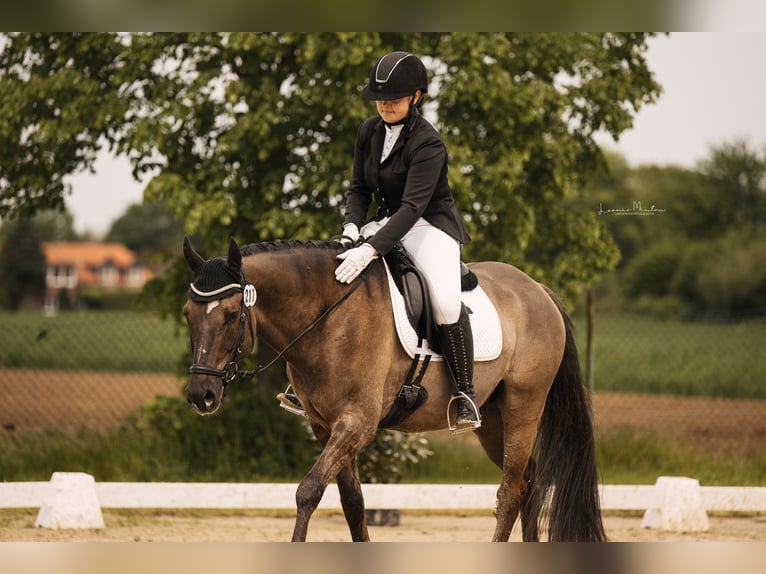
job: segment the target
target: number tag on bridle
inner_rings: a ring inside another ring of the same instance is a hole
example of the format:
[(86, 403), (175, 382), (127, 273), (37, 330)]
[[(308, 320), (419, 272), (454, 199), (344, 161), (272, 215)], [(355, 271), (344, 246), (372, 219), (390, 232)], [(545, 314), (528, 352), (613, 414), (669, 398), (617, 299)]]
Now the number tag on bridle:
[(256, 288), (251, 284), (247, 284), (244, 289), (243, 294), (243, 302), (246, 307), (251, 307), (255, 304), (257, 297)]

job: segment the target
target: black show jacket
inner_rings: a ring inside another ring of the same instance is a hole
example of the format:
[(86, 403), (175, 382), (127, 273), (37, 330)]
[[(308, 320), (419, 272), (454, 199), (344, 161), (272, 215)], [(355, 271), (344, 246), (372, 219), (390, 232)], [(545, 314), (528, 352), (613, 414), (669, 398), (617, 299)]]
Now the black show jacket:
[(420, 216), (464, 245), (471, 241), (454, 200), (447, 179), (448, 162), (446, 149), (436, 129), (414, 109), (410, 114), (395, 145), (385, 161), (380, 162), (385, 136), (385, 125), (379, 116), (369, 118), (361, 124), (356, 139), (352, 178), (346, 200), (344, 225), (351, 222), (361, 228), (365, 222), (368, 209), (374, 196), (378, 207), (376, 220), (389, 215), (389, 221), (368, 241), (380, 254), (385, 255), (410, 230)]

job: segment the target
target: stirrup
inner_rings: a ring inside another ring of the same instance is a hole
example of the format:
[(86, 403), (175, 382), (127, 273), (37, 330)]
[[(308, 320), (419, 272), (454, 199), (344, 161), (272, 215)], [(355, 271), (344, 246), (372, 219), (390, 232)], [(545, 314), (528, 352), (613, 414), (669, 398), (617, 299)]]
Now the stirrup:
[[(459, 434), (461, 433), (475, 430), (481, 427), (481, 419), (478, 407), (474, 401), (465, 393), (461, 391), (457, 394), (451, 396), (447, 406), (447, 414), (448, 430), (453, 434)], [(453, 425), (450, 419), (449, 412), (450, 407), (453, 401), (465, 399), (470, 405), (476, 416), (476, 421), (469, 421), (459, 424), (457, 422)]]
[(289, 383), (284, 392), (279, 393), (275, 396), (280, 402), (279, 406), (291, 413), (300, 416), (308, 418), (306, 413), (296, 395), (291, 392), (291, 386)]

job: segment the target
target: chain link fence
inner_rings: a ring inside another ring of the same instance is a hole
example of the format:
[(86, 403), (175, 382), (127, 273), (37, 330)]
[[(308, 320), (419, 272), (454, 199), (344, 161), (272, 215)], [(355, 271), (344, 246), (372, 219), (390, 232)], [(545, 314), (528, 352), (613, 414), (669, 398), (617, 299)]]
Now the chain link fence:
[[(590, 372), (596, 428), (601, 432), (625, 427), (680, 435), (696, 441), (731, 441), (749, 445), (749, 451), (763, 454), (766, 447), (766, 361), (762, 360), (766, 341), (766, 321), (754, 319), (730, 323), (709, 323), (616, 314), (596, 314), (589, 343), (585, 317), (574, 318), (583, 372)], [(3, 326), (0, 332), (0, 436), (51, 429), (67, 431), (114, 428), (135, 409), (150, 402), (157, 395), (182, 397), (188, 351), (188, 335), (182, 326), (144, 313), (104, 312), (61, 313), (53, 318), (34, 313), (0, 314)]]

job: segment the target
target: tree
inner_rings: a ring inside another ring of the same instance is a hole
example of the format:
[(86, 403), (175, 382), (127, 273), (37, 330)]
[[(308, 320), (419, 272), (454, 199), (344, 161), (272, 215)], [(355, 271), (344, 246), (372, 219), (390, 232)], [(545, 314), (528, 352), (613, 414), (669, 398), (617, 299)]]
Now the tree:
[(104, 239), (105, 241), (122, 243), (135, 252), (143, 254), (172, 253), (177, 249), (184, 236), (183, 222), (164, 202), (155, 200), (143, 203), (136, 203), (129, 206), (124, 213), (113, 222)]
[[(0, 63), (0, 171), (0, 216), (27, 215), (43, 207), (61, 207), (64, 175), (93, 165), (96, 151), (104, 145), (131, 158), (136, 176), (154, 173), (145, 196), (165, 200), (185, 217), (187, 231), (199, 231), (209, 251), (220, 251), (230, 233), (243, 241), (282, 237), (319, 238), (338, 234), (356, 127), (374, 110), (359, 94), (373, 62), (385, 51), (403, 49), (426, 55), (432, 78), (428, 113), (444, 134), (452, 160), (451, 182), (474, 239), (466, 254), (469, 259), (494, 259), (512, 262), (571, 298), (583, 284), (616, 265), (617, 248), (594, 212), (569, 210), (562, 200), (577, 193), (603, 160), (592, 134), (604, 129), (616, 137), (631, 125), (633, 114), (660, 93), (644, 58), (648, 34), (321, 33), (317, 34), (219, 33), (167, 34), (34, 34), (9, 35)], [(187, 277), (167, 287), (180, 294)]]
[(28, 300), (38, 307), (42, 304), (45, 287), (46, 265), (40, 239), (32, 222), (26, 220), (10, 225), (6, 232), (5, 239), (0, 248), (0, 301), (5, 308), (12, 310), (17, 310)]
[(712, 147), (709, 157), (700, 163), (700, 170), (713, 192), (709, 213), (710, 222), (719, 223), (718, 228), (727, 228), (731, 226), (748, 229), (762, 233), (766, 230), (766, 149), (753, 151), (745, 140), (739, 139)]
[(737, 318), (763, 312), (766, 301), (766, 277), (761, 264), (765, 254), (764, 223), (766, 216), (766, 157), (740, 140), (712, 147), (709, 155), (692, 170), (671, 166), (643, 166), (630, 170), (616, 158), (609, 158), (613, 164), (609, 176), (596, 178), (588, 188), (587, 196), (610, 207), (630, 207), (633, 202), (641, 201), (644, 207), (655, 205), (663, 210), (655, 217), (606, 217), (606, 222), (621, 248), (623, 262), (614, 279), (628, 299), (642, 307), (665, 312), (702, 314), (719, 318)]

